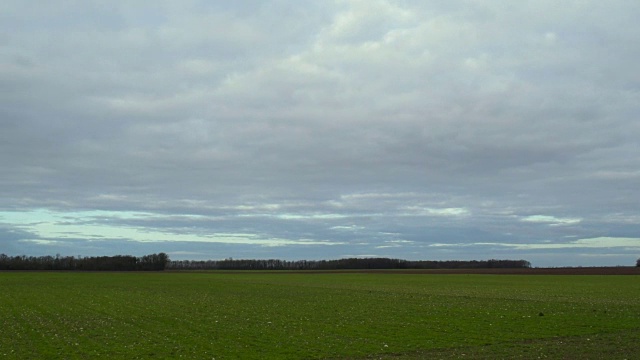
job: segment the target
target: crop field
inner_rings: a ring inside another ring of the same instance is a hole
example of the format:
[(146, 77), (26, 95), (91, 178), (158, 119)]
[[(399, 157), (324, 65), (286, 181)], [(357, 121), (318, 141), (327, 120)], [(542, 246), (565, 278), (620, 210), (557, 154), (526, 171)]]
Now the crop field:
[(395, 359), (539, 359), (640, 359), (640, 276), (502, 275), (374, 273), (167, 272), (95, 273), (62, 272), (1, 272), (0, 277), (0, 359)]

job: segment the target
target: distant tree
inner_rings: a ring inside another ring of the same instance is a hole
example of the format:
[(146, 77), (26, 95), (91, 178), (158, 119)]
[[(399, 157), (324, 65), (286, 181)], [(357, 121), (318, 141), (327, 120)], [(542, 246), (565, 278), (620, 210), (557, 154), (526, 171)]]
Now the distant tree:
[(170, 262), (169, 256), (165, 253), (159, 253), (144, 256), (140, 258), (128, 255), (85, 257), (62, 256), (57, 253), (55, 257), (51, 256), (42, 256), (38, 257), (21, 255), (22, 256), (9, 256), (5, 254), (0, 254), (0, 270), (72, 270), (95, 271), (122, 271), (151, 270), (160, 271), (165, 269)]
[[(166, 268), (173, 269), (201, 269), (234, 270), (326, 270), (349, 269), (468, 269), (491, 268), (531, 268), (531, 262), (524, 260), (484, 260), (458, 261), (454, 260), (440, 261), (423, 260), (413, 261), (385, 258), (348, 258), (333, 260), (306, 260), (292, 261), (273, 259), (264, 260), (256, 259), (235, 259), (229, 258), (222, 260), (192, 261), (187, 260), (171, 261), (167, 259)], [(153, 257), (162, 254), (154, 254), (140, 258), (139, 269), (144, 270), (149, 270), (151, 266)]]
[(636, 267), (640, 267), (640, 258), (638, 258), (636, 262)]
[(136, 265), (138, 270), (152, 271), (160, 271), (165, 269), (170, 260), (166, 253), (157, 253), (159, 254), (154, 254), (142, 256), (142, 257), (137, 259)]

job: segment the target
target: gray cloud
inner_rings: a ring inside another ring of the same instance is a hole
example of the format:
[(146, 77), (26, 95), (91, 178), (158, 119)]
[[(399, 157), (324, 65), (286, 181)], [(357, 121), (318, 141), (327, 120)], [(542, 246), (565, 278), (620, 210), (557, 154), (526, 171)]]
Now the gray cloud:
[[(212, 236), (218, 233), (244, 233), (265, 240), (282, 239), (288, 244), (269, 248), (251, 244), (207, 245), (200, 241), (163, 242), (177, 257), (186, 255), (306, 258), (366, 254), (416, 258), (538, 257), (540, 263), (605, 264), (631, 263), (632, 256), (582, 256), (578, 248), (554, 249), (568, 254), (545, 261), (535, 247), (475, 246), (480, 243), (529, 244), (563, 243), (569, 237), (580, 239), (607, 237), (637, 238), (639, 161), (638, 91), (640, 82), (635, 66), (640, 50), (636, 44), (640, 31), (636, 19), (640, 6), (626, 2), (538, 2), (534, 4), (382, 1), (292, 2), (280, 1), (221, 4), (165, 1), (152, 7), (116, 1), (108, 5), (53, 3), (37, 7), (19, 2), (3, 2), (0, 18), (0, 176), (1, 222), (12, 226), (44, 209), (72, 217), (71, 222), (170, 234)], [(5, 232), (2, 251), (17, 253), (33, 249)], [(124, 252), (139, 239), (113, 240)], [(298, 245), (303, 242), (336, 242), (335, 246)], [(429, 247), (434, 243), (471, 245), (445, 248)], [(104, 212), (100, 219), (87, 214), (95, 210)], [(24, 231), (34, 232), (34, 226), (20, 225)], [(133, 211), (152, 215), (128, 217)]]

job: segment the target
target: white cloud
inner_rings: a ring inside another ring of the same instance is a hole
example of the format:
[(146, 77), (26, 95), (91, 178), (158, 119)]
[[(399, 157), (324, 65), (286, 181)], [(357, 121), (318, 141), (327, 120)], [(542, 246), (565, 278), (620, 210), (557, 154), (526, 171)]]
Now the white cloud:
[(20, 242), (27, 243), (33, 243), (39, 245), (50, 246), (54, 246), (64, 244), (68, 244), (68, 242), (66, 242), (58, 240), (38, 239), (27, 239), (23, 240), (20, 240)]
[(580, 223), (583, 220), (579, 218), (561, 218), (553, 216), (547, 215), (532, 215), (526, 216), (521, 218), (521, 221), (525, 222), (538, 223), (543, 223), (553, 225), (571, 225)]
[(537, 250), (572, 249), (594, 249), (617, 248), (640, 249), (640, 238), (610, 237), (598, 237), (594, 238), (579, 239), (566, 242), (545, 241), (540, 243), (498, 243), (494, 242), (468, 243), (437, 243), (429, 244), (430, 247), (449, 247), (453, 248), (460, 247), (505, 247), (520, 250)]
[(412, 216), (434, 216), (455, 217), (466, 216), (470, 215), (470, 211), (465, 208), (434, 208), (418, 206), (410, 206), (402, 208), (407, 211), (407, 215)]
[(337, 226), (333, 226), (329, 229), (335, 230), (346, 231), (356, 231), (365, 229), (365, 228), (361, 226), (351, 225), (341, 225)]

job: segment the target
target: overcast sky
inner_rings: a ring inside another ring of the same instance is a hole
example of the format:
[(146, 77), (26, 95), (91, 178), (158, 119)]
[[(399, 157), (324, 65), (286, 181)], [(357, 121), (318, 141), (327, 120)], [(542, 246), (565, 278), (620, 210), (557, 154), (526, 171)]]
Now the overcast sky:
[(368, 256), (434, 260), (527, 259), (535, 266), (633, 265), (640, 254), (640, 10), (639, 1), (419, 1), (152, 1), (3, 1), (0, 5), (0, 251), (9, 255), (140, 255), (164, 251), (173, 259), (267, 258), (292, 259), (329, 259)]

